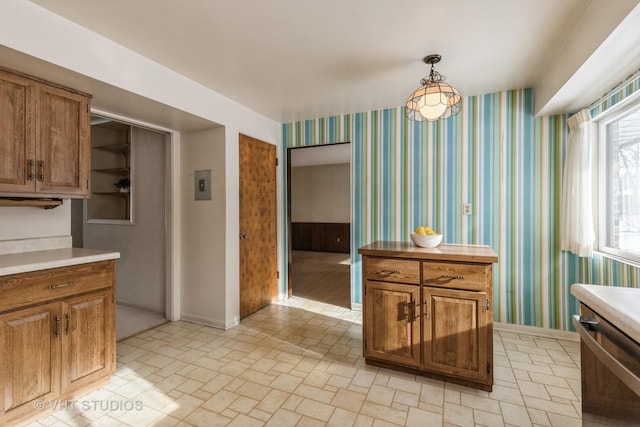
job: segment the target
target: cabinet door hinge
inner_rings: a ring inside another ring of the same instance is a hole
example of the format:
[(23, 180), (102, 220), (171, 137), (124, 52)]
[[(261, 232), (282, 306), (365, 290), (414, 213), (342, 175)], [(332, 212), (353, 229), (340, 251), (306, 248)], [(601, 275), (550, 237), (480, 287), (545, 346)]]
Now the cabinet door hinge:
[(276, 156), (275, 163), (277, 167), (279, 164), (278, 158)]
[(491, 364), (489, 363), (488, 362), (486, 366), (487, 372), (487, 374), (490, 374), (491, 372)]
[(490, 302), (487, 298), (486, 301), (486, 302), (485, 306), (486, 304), (486, 309), (489, 310), (490, 308)]
[(276, 274), (277, 279), (279, 279), (280, 278), (279, 271), (277, 271)]

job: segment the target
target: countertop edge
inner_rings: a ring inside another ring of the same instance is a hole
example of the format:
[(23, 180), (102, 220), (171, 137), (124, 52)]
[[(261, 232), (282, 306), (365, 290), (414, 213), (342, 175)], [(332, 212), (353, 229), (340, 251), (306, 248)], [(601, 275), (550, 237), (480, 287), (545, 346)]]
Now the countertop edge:
[[(577, 298), (580, 302), (586, 305), (630, 337), (640, 343), (640, 315), (637, 311), (637, 305), (635, 312), (623, 304), (620, 304), (620, 300), (628, 302), (630, 293), (635, 295), (640, 301), (640, 289), (622, 287), (584, 284), (575, 283), (571, 287), (571, 294)], [(614, 304), (610, 299), (616, 299), (618, 303)]]
[(480, 263), (498, 263), (498, 257), (492, 249), (486, 245), (443, 244), (433, 248), (424, 248), (413, 245), (406, 242), (384, 241), (377, 241), (358, 248), (357, 252), (362, 255), (404, 258), (408, 257), (421, 260), (448, 261), (456, 261)]
[(55, 249), (12, 254), (0, 255), (0, 276), (5, 276), (54, 268), (70, 266), (103, 261), (116, 259), (120, 259), (120, 253), (107, 251), (79, 248), (65, 248), (61, 249)]

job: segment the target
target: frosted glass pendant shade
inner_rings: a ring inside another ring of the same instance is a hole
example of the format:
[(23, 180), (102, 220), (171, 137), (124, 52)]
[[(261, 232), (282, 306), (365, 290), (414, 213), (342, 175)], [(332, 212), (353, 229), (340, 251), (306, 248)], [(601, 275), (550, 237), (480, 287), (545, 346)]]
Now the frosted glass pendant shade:
[(424, 58), (425, 63), (431, 64), (431, 71), (429, 76), (421, 80), (422, 86), (415, 90), (409, 97), (406, 103), (407, 115), (410, 119), (418, 121), (433, 121), (447, 118), (458, 113), (461, 108), (462, 98), (457, 90), (447, 83), (444, 82), (444, 77), (434, 70), (433, 64), (440, 60), (440, 55), (431, 55)]

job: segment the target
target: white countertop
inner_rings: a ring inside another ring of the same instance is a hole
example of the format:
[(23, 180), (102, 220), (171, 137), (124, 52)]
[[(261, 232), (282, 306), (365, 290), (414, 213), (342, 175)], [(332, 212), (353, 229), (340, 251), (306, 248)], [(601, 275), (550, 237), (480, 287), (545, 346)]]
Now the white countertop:
[(0, 255), (0, 276), (22, 273), (47, 269), (81, 264), (120, 258), (120, 252), (111, 252), (99, 250), (79, 248), (63, 248), (59, 249), (55, 249)]
[(578, 284), (571, 285), (571, 292), (576, 298), (636, 341), (640, 343), (640, 288), (629, 288), (609, 286)]

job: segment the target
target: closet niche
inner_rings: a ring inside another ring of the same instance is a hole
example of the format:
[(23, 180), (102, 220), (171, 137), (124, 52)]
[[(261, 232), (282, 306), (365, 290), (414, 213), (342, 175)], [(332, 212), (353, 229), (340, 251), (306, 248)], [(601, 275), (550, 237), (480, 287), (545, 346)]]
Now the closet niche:
[(86, 205), (86, 214), (87, 222), (100, 223), (132, 223), (132, 197), (131, 164), (132, 129), (130, 125), (93, 115), (91, 119), (91, 145), (92, 149), (91, 164), (91, 196)]

